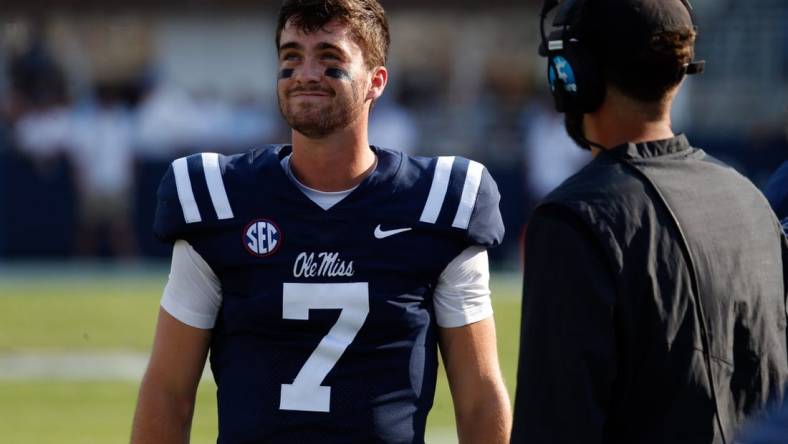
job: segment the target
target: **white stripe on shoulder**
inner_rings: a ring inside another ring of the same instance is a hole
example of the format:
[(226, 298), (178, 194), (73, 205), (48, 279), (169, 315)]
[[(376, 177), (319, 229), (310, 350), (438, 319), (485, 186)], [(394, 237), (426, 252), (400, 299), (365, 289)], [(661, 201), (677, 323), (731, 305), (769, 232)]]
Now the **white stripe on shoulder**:
[(430, 191), (424, 208), (421, 216), (420, 221), (434, 224), (437, 220), (444, 202), (448, 187), (450, 175), (455, 158), (454, 156), (441, 156), (438, 159), (433, 178)]
[(218, 159), (218, 154), (214, 153), (202, 153), (202, 158), (203, 168), (211, 200), (219, 220), (232, 219), (234, 216), (231, 208), (223, 181)]
[(201, 217), (194, 195), (189, 174), (187, 158), (183, 157), (175, 160), (172, 164), (175, 177), (176, 187), (178, 195), (185, 221), (188, 224), (194, 223), (202, 221)]
[(467, 229), (469, 225), (472, 212), (475, 206), (481, 182), (482, 174), (484, 168), (482, 164), (474, 161), (470, 161), (463, 188), (461, 200), (454, 220), (452, 226), (456, 228)]

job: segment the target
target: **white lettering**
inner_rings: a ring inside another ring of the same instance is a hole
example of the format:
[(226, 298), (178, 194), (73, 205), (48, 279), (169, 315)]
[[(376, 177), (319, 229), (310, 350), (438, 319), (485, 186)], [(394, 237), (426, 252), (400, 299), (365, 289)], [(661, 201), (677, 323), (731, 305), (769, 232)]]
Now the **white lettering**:
[(301, 278), (349, 277), (354, 276), (353, 261), (344, 261), (339, 258), (339, 253), (335, 252), (321, 252), (317, 254), (317, 260), (315, 253), (310, 253), (302, 252), (297, 257), (294, 263), (293, 270), (294, 277)]
[(258, 253), (259, 250), (256, 233), (256, 225), (250, 226), (246, 234), (249, 241), (248, 246), (253, 252)]
[(268, 230), (267, 229), (268, 225), (260, 222), (256, 223), (257, 229), (258, 240), (259, 250), (259, 254), (265, 254), (269, 252), (269, 246), (271, 245), (267, 240), (267, 234)]
[(294, 277), (300, 278), (301, 277), (305, 277), (306, 271), (306, 264), (308, 259), (306, 253), (300, 253), (297, 257), (293, 269), (293, 273)]
[(247, 229), (245, 234), (247, 240), (246, 245), (249, 250), (255, 254), (264, 256), (274, 252), (278, 246), (279, 240), (279, 233), (275, 225), (266, 221), (259, 221), (251, 224)]

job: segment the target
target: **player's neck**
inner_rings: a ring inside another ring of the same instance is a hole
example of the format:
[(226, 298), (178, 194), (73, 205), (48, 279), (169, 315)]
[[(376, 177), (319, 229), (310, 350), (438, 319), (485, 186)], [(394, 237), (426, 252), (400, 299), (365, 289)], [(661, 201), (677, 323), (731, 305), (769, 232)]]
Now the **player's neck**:
[[(644, 105), (620, 95), (608, 95), (598, 111), (584, 115), (584, 127), (586, 138), (608, 149), (627, 143), (638, 143), (671, 138), (675, 135), (672, 129), (670, 114), (671, 100), (667, 100), (661, 103)], [(592, 151), (595, 156), (602, 150), (595, 146)]]
[(293, 130), (292, 138), (293, 152), (290, 162), (291, 169), (298, 180), (306, 186), (317, 190), (330, 192), (348, 190), (358, 185), (368, 175), (372, 172), (376, 163), (376, 157), (369, 145), (366, 125), (353, 125), (321, 139), (311, 139)]

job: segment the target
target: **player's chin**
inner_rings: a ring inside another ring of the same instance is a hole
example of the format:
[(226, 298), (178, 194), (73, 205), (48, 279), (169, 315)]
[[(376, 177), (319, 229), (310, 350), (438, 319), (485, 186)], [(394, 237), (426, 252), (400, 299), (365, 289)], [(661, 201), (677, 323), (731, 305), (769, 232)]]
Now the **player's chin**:
[(288, 125), (293, 129), (309, 138), (316, 139), (322, 138), (334, 131), (336, 125), (334, 125), (325, 118), (325, 114), (311, 115), (305, 115), (301, 114), (288, 116)]
[(316, 140), (324, 138), (335, 132), (336, 128), (332, 126), (309, 124), (297, 124), (291, 126), (294, 130), (308, 138)]
[(329, 113), (327, 109), (320, 107), (306, 107), (302, 108), (296, 109), (291, 112), (287, 113), (287, 119), (291, 124), (291, 126), (299, 125), (300, 126), (319, 126), (320, 122), (324, 121), (326, 117)]

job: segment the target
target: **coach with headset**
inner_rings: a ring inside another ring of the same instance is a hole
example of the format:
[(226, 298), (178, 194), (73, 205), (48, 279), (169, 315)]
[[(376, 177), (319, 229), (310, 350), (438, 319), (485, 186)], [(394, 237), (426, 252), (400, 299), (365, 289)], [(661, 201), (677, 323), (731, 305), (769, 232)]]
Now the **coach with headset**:
[[(547, 57), (549, 80), (558, 110), (565, 114), (567, 132), (583, 148), (591, 150), (595, 160), (561, 185), (539, 205), (529, 223), (526, 238), (521, 341), (512, 443), (732, 443), (741, 424), (782, 398), (788, 379), (788, 351), (786, 347), (786, 280), (788, 276), (788, 245), (765, 198), (749, 181), (672, 131), (670, 116), (671, 104), (685, 75), (702, 72), (703, 62), (692, 61), (696, 34), (690, 4), (683, 0), (565, 0), (560, 3), (546, 0), (542, 14), (542, 55)], [(557, 8), (550, 35), (544, 29), (547, 14)]]

